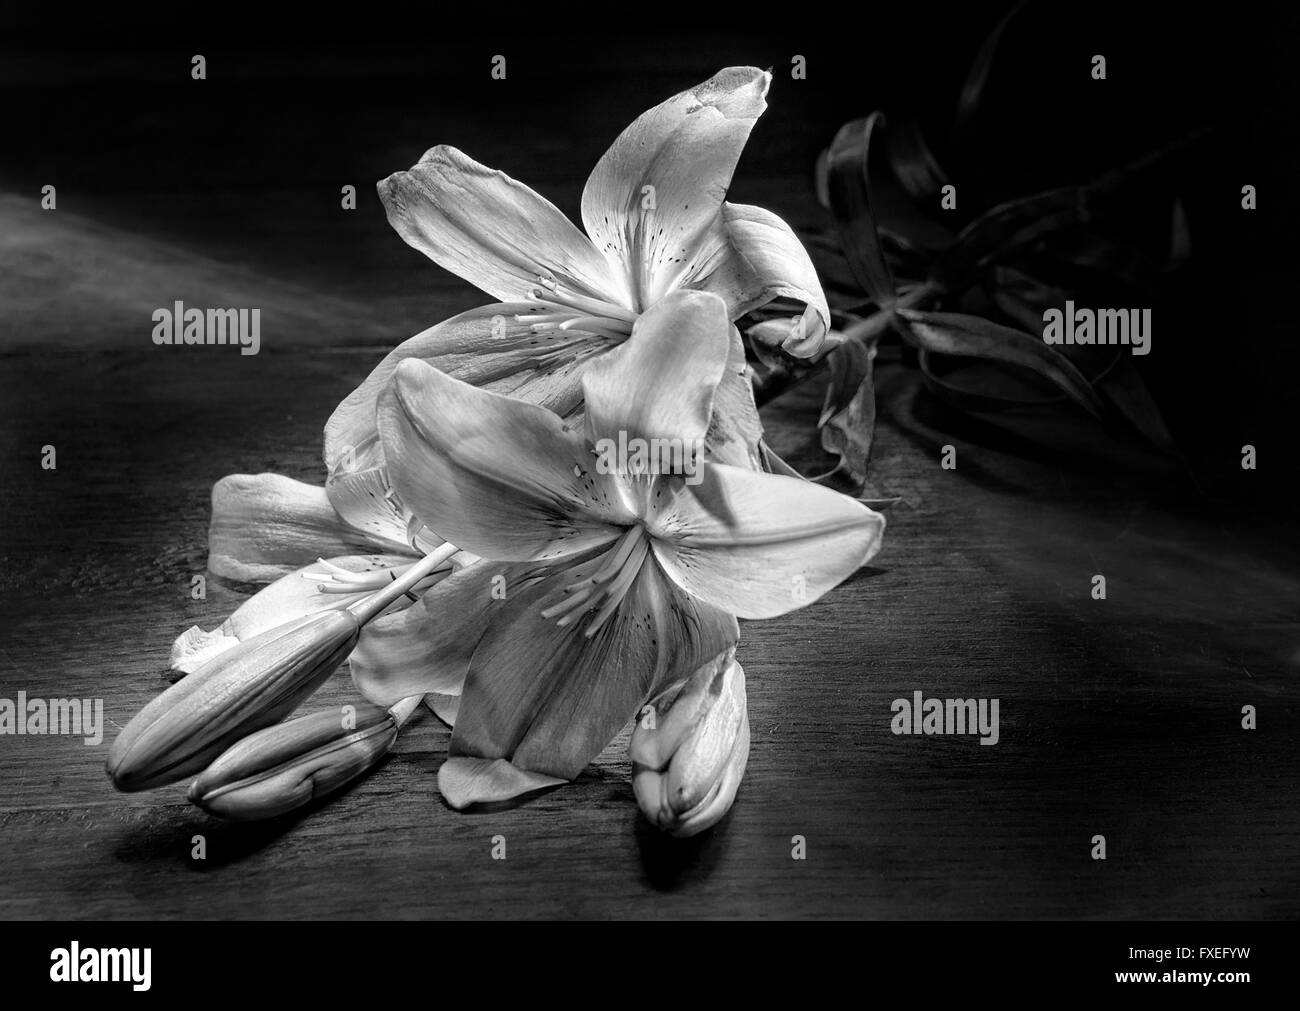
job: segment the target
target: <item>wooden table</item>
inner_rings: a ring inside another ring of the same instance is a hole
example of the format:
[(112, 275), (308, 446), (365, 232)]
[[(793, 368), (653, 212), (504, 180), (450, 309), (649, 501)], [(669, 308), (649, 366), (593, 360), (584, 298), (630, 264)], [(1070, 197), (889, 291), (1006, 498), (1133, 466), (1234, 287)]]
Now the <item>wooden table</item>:
[[(0, 697), (102, 697), (110, 729), (99, 748), (69, 737), (0, 737), (0, 915), (7, 917), (1293, 917), (1299, 914), (1296, 698), (1300, 637), (1294, 503), (1248, 490), (1281, 470), (1286, 428), (1275, 427), (1266, 471), (1251, 476), (1236, 466), (1238, 410), (1191, 425), (1201, 473), (1221, 476), (1209, 489), (1066, 415), (978, 421), (944, 410), (902, 366), (883, 367), (872, 481), (879, 495), (901, 496), (874, 564), (803, 613), (742, 628), (753, 740), (748, 772), (733, 812), (711, 833), (683, 843), (661, 837), (638, 816), (622, 735), (578, 781), (508, 811), (459, 815), (441, 802), (434, 780), (450, 734), (429, 715), (403, 733), (391, 758), (367, 779), (302, 815), (263, 825), (222, 825), (185, 803), (182, 786), (142, 795), (115, 794), (102, 771), (111, 735), (162, 688), (171, 640), (189, 625), (215, 626), (244, 596), (212, 577), (205, 600), (190, 599), (191, 577), (205, 571), (209, 489), (225, 473), (272, 471), (319, 482), (319, 431), (330, 410), (395, 341), (482, 299), (405, 248), (382, 221), (369, 182), (412, 162), (426, 145), (447, 140), (533, 183), (572, 213), (585, 170), (632, 113), (732, 58), (789, 66), (788, 42), (724, 38), (668, 65), (631, 47), (605, 59), (601, 89), (544, 50), (522, 47), (510, 79), (538, 102), (522, 119), (515, 92), (484, 83), (477, 113), (457, 116), (461, 75), (487, 64), (467, 49), (444, 68), (421, 46), (335, 57), (215, 52), (205, 92), (171, 80), (167, 53), (66, 53), (60, 62), (17, 63), (0, 85), (25, 153), (0, 170)], [(871, 88), (803, 92), (778, 81), (734, 195), (775, 209), (801, 228), (815, 221), (805, 168), (839, 121), (870, 111)], [(1271, 287), (1256, 276), (1239, 288), (1206, 285), (1233, 314), (1233, 352), (1213, 361), (1163, 328), (1153, 362), (1188, 360), (1248, 377), (1261, 402), (1289, 397), (1290, 382), (1260, 349), (1294, 347), (1295, 312), (1253, 297)], [(190, 304), (263, 306), (263, 351), (249, 358), (230, 348), (156, 348), (149, 343), (149, 309), (183, 296)], [(999, 699), (1001, 740), (892, 734), (891, 702), (925, 696)], [(817, 467), (816, 386), (794, 392), (764, 411), (772, 442), (796, 463)], [(191, 123), (227, 130), (234, 145), (196, 154)], [(1236, 167), (1209, 180), (1203, 207), (1236, 190)], [(60, 182), (59, 211), (42, 216), (35, 196), (48, 176)], [(345, 181), (362, 195), (355, 216), (337, 210)], [(1072, 450), (1047, 451), (1025, 431), (1060, 435)], [(350, 685), (340, 673), (318, 703), (341, 701)], [(1270, 344), (1237, 313), (1271, 320)], [(884, 67), (872, 87), (917, 79)], [(1256, 247), (1199, 245), (1237, 260)], [(957, 448), (957, 469), (940, 469), (941, 446)], [(1106, 575), (1107, 599), (1091, 599), (1092, 575)], [(40, 468), (42, 446), (56, 446), (57, 470)], [(1258, 730), (1241, 729), (1244, 705), (1257, 707)], [(792, 860), (792, 837), (805, 838), (807, 860)], [(191, 859), (194, 836), (206, 837), (206, 860)], [(1093, 860), (1093, 836), (1106, 836), (1106, 860)], [(491, 859), (496, 835), (507, 839), (507, 860)], [(1131, 102), (1118, 73), (1112, 102)], [(860, 58), (835, 64), (856, 76)]]
[[(66, 737), (0, 738), (0, 913), (8, 917), (843, 916), (896, 917), (1273, 917), (1297, 914), (1294, 679), (1300, 659), (1295, 569), (1252, 524), (1178, 512), (1156, 497), (939, 432), (933, 404), (900, 369), (882, 374), (883, 422), (872, 470), (881, 489), (904, 499), (891, 510), (885, 547), (871, 567), (805, 612), (743, 627), (753, 740), (749, 770), (733, 813), (714, 831), (684, 844), (661, 837), (637, 815), (621, 736), (578, 781), (507, 812), (463, 815), (446, 808), (434, 785), (449, 733), (430, 716), (407, 730), (387, 764), (353, 788), (301, 816), (265, 825), (221, 825), (185, 803), (181, 786), (143, 795), (116, 795), (102, 772), (113, 730), (160, 690), (171, 638), (193, 622), (211, 628), (242, 598), (213, 578), (206, 601), (190, 599), (191, 576), (204, 570), (209, 486), (222, 473), (269, 470), (317, 480), (319, 422), (379, 355), (373, 348), (278, 352), (272, 347), (250, 360), (224, 349), (9, 355), (0, 380), (6, 433), (0, 696), (103, 697), (110, 728), (100, 748)], [(999, 698), (1000, 742), (988, 748), (972, 737), (894, 736), (890, 703), (919, 689), (927, 696)], [(814, 460), (813, 440), (793, 420), (816, 407), (813, 391), (799, 391), (767, 413), (774, 441), (797, 459)], [(957, 470), (938, 467), (940, 442), (957, 446)], [(40, 470), (42, 444), (58, 446), (58, 470)], [(1259, 730), (1241, 730), (1241, 706), (1257, 706)], [(1090, 598), (1092, 574), (1107, 575), (1107, 600)], [(341, 673), (320, 698), (342, 699), (349, 685)], [(1093, 835), (1106, 835), (1107, 860), (1091, 859)], [(490, 858), (494, 835), (506, 836), (507, 860)], [(807, 860), (791, 859), (793, 836), (807, 839)], [(191, 860), (192, 839), (206, 836), (207, 859)]]

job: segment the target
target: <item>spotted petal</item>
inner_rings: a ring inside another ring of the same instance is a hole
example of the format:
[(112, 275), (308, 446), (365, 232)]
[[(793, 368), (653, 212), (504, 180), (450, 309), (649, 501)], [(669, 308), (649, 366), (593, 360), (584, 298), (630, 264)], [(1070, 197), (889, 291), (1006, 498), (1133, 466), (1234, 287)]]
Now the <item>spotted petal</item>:
[(582, 216), (588, 235), (616, 268), (626, 271), (636, 308), (648, 308), (691, 273), (722, 204), (737, 163), (754, 123), (764, 110), (770, 74), (752, 67), (732, 67), (646, 111), (624, 130), (605, 153), (589, 177), (582, 198)]
[(493, 561), (561, 559), (613, 541), (619, 533), (609, 524), (626, 519), (594, 471), (595, 462), (581, 437), (545, 408), (474, 388), (415, 359), (401, 362), (378, 404), (377, 419), (392, 482), (405, 503), (439, 537)]
[(390, 550), (395, 546), (387, 539), (371, 537), (348, 526), (331, 505), (325, 489), (271, 473), (255, 475), (232, 474), (218, 481), (212, 491), (212, 517), (209, 530), (209, 569), (220, 576), (243, 582), (270, 582), (321, 556), (356, 554), (377, 547)]
[(576, 342), (568, 331), (532, 332), (528, 320), (515, 320), (516, 315), (537, 314), (538, 307), (529, 303), (496, 303), (470, 310), (413, 336), (387, 355), (355, 391), (338, 405), (325, 427), (325, 460), (332, 472), (350, 455), (360, 466), (383, 463), (382, 452), (371, 455), (367, 448), (378, 443), (375, 413), (378, 398), (402, 360), (420, 359), (467, 383), (542, 405), (562, 416), (570, 416), (582, 405), (581, 377), (592, 342)]
[(787, 322), (780, 346), (795, 357), (817, 357), (824, 349), (831, 324), (829, 307), (817, 273), (805, 248), (791, 229), (779, 216), (757, 206), (726, 203), (709, 237), (705, 252), (698, 260), (695, 272), (683, 282), (690, 287), (719, 294), (726, 302), (732, 320), (779, 297), (795, 299), (808, 307), (802, 317)]
[(438, 264), (502, 301), (525, 299), (541, 276), (561, 281), (593, 296), (627, 305), (625, 287), (587, 237), (548, 200), (500, 171), (491, 170), (453, 147), (442, 145), (430, 149), (411, 170), (394, 173), (377, 185), (390, 222), (404, 240)]
[(676, 291), (642, 314), (626, 342), (590, 366), (583, 378), (587, 433), (593, 444), (602, 437), (677, 440), (692, 446), (708, 431), (716, 391), (728, 361), (731, 328), (721, 298), (702, 292)]
[(488, 628), (472, 659), (451, 744), (451, 755), (508, 759), (518, 768), (572, 780), (634, 716), (646, 699), (736, 642), (738, 631), (734, 617), (684, 596), (667, 581), (652, 560), (647, 559), (615, 614), (589, 639), (581, 620), (563, 627), (541, 615), (561, 585), (590, 575), (602, 561), (599, 557), (537, 582), (514, 594)]

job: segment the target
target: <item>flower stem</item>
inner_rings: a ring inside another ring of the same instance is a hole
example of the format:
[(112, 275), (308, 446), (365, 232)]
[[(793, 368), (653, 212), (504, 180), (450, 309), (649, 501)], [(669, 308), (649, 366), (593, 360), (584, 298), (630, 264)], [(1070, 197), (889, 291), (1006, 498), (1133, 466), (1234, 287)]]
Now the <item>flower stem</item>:
[(378, 615), (399, 597), (405, 594), (419, 582), (450, 559), (459, 549), (455, 544), (445, 543), (408, 568), (403, 574), (388, 585), (371, 595), (350, 605), (347, 609), (357, 618), (360, 625), (364, 625)]

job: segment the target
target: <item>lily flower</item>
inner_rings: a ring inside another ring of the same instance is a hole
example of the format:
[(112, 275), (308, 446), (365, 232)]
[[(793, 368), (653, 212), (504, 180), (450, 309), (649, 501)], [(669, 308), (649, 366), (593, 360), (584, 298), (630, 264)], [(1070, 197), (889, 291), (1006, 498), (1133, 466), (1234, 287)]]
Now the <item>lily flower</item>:
[[(386, 669), (354, 664), (353, 679), (363, 696), (382, 706), (464, 677), (449, 759), (440, 772), (440, 786), (465, 786), (465, 761), (502, 760), (544, 785), (574, 778), (647, 701), (735, 645), (737, 618), (773, 618), (816, 600), (865, 563), (878, 549), (885, 519), (853, 499), (808, 482), (697, 457), (690, 465), (641, 471), (601, 467), (592, 452), (603, 441), (702, 447), (730, 352), (728, 308), (722, 297), (704, 292), (674, 291), (638, 317), (626, 342), (590, 365), (582, 376), (583, 422), (572, 426), (553, 410), (469, 385), (417, 359), (399, 363), (377, 406), (377, 425), (392, 481), (402, 499), (435, 534), (498, 566), (501, 592), (462, 593), (444, 601), (439, 621), (426, 621), (424, 662)], [(457, 805), (500, 797), (457, 789)]]
[[(816, 321), (826, 319), (825, 299), (810, 260), (785, 223), (761, 210), (721, 202), (749, 130), (764, 108), (769, 75), (750, 68), (732, 68), (637, 118), (602, 159), (588, 182), (583, 214), (598, 215), (606, 246), (625, 248), (627, 256), (604, 255), (548, 201), (522, 185), (473, 161), (452, 147), (435, 147), (411, 171), (396, 173), (378, 186), (398, 233), (442, 265), (511, 304), (494, 304), (461, 315), (409, 340), (393, 352), (335, 412), (325, 430), (325, 454), (330, 474), (324, 489), (272, 474), (227, 476), (214, 487), (208, 568), (218, 575), (242, 582), (277, 582), (248, 601), (215, 631), (190, 628), (173, 646), (172, 667), (188, 673), (235, 643), (326, 606), (345, 606), (440, 543), (419, 529), (388, 482), (374, 419), (375, 398), (401, 359), (421, 356), (460, 379), (570, 413), (581, 408), (580, 372), (589, 358), (626, 337), (639, 303), (631, 295), (633, 251), (640, 250), (636, 272), (647, 298), (685, 268), (650, 256), (669, 252), (643, 230), (675, 223), (699, 241), (699, 264), (713, 264), (697, 281), (728, 292), (734, 315), (781, 293), (805, 298)], [(759, 425), (737, 332), (712, 444), (713, 453), (737, 463), (758, 460)], [(318, 578), (338, 567), (365, 577), (357, 581)], [(658, 185), (654, 212), (641, 208), (648, 185)], [(418, 649), (418, 643), (401, 642), (398, 650)]]
[[(271, 583), (210, 633), (195, 626), (176, 639), (171, 666), (187, 674), (238, 642), (322, 608), (348, 606), (438, 546), (441, 540), (420, 527), (390, 484), (374, 419), (376, 399), (400, 361), (415, 356), (464, 381), (548, 407), (576, 422), (582, 413), (581, 375), (588, 364), (626, 338), (638, 314), (669, 291), (697, 288), (723, 296), (732, 319), (781, 295), (803, 302), (808, 311), (770, 338), (797, 355), (822, 352), (830, 312), (810, 259), (790, 228), (770, 211), (723, 201), (749, 131), (764, 109), (770, 74), (745, 67), (728, 69), (642, 114), (620, 135), (590, 174), (581, 203), (586, 235), (536, 192), (450, 147), (435, 147), (414, 167), (380, 182), (379, 191), (393, 225), (406, 240), (438, 263), (503, 301), (459, 315), (412, 338), (393, 351), (335, 411), (324, 431), (329, 479), (323, 489), (277, 475), (231, 475), (213, 488), (208, 569), (239, 582)], [(712, 458), (743, 466), (764, 467), (760, 428), (739, 331), (731, 329), (729, 356), (707, 441)], [(386, 617), (366, 628), (354, 663), (400, 666), (425, 656), (428, 645), (410, 634), (423, 619), (413, 614), (409, 623)], [(459, 570), (474, 559), (466, 552), (454, 559), (457, 571), (434, 597), (457, 592)]]
[[(595, 166), (582, 193), (581, 215), (586, 234), (534, 190), (448, 146), (432, 147), (413, 168), (389, 176), (377, 187), (391, 224), (410, 245), (497, 300), (419, 333), (395, 349), (335, 411), (325, 430), (325, 457), (332, 472), (341, 456), (359, 453), (372, 464), (381, 463), (374, 414), (376, 401), (402, 360), (418, 358), (465, 382), (544, 406), (567, 418), (580, 411), (584, 368), (628, 338), (638, 317), (673, 291), (709, 291), (724, 299), (730, 321), (783, 295), (808, 307), (774, 338), (791, 355), (816, 358), (830, 347), (830, 310), (810, 258), (788, 224), (766, 209), (726, 202), (724, 198), (749, 133), (763, 111), (771, 74), (751, 67), (732, 67), (646, 111), (624, 130)], [(722, 398), (736, 400), (735, 411), (719, 413), (724, 423), (758, 428), (738, 332)]]

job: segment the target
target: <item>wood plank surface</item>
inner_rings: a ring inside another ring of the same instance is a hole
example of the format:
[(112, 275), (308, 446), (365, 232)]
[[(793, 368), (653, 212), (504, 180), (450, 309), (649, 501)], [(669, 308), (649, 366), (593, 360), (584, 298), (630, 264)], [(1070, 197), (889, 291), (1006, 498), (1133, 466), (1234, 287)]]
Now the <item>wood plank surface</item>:
[[(884, 549), (870, 568), (797, 616), (743, 626), (753, 738), (750, 766), (733, 813), (713, 832), (684, 844), (662, 838), (637, 815), (621, 737), (579, 781), (509, 811), (464, 815), (446, 808), (434, 785), (449, 733), (430, 717), (411, 727), (381, 770), (309, 813), (268, 825), (222, 825), (185, 804), (181, 787), (128, 797), (111, 791), (102, 766), (111, 734), (160, 689), (171, 637), (194, 622), (211, 628), (243, 598), (213, 578), (206, 601), (190, 600), (190, 576), (204, 570), (208, 489), (220, 474), (269, 470), (317, 480), (319, 420), (377, 358), (377, 350), (274, 353), (248, 360), (213, 347), (202, 361), (150, 352), (7, 356), (2, 375), (7, 434), (0, 697), (103, 697), (110, 730), (99, 748), (62, 736), (0, 739), (0, 914), (13, 917), (512, 916), (1254, 917), (1296, 915), (1295, 676), (1300, 657), (1295, 568), (1246, 523), (1176, 511), (1101, 482), (944, 435), (958, 449), (958, 470), (942, 471), (924, 397), (900, 370), (882, 378), (893, 419), (881, 428), (873, 472), (887, 493), (904, 497), (891, 511)], [(1000, 698), (1000, 741), (893, 735), (890, 704), (920, 688), (927, 696)], [(774, 441), (799, 461), (816, 462), (806, 430), (792, 423), (816, 406), (812, 389), (767, 412)], [(36, 446), (59, 446), (58, 471), (41, 471)], [(1240, 729), (1241, 705), (1258, 706), (1259, 730)], [(1090, 599), (1092, 573), (1108, 576), (1108, 600)], [(1091, 836), (1107, 836), (1108, 860), (1091, 860)], [(341, 673), (320, 698), (342, 699), (349, 685)], [(207, 836), (207, 860), (189, 859), (194, 834)], [(791, 860), (792, 836), (806, 837), (808, 860)], [(490, 859), (494, 835), (506, 836), (507, 860)]]
[[(1297, 696), (1300, 654), (1300, 557), (1293, 506), (1297, 309), (1276, 294), (1294, 283), (1294, 260), (1265, 256), (1265, 238), (1294, 235), (1275, 209), (1293, 201), (1294, 148), (1279, 140), (1271, 159), (1236, 133), (1220, 138), (1184, 185), (1195, 241), (1191, 281), (1164, 296), (1147, 371), (1193, 466), (1189, 475), (1065, 412), (974, 418), (943, 408), (902, 361), (881, 365), (872, 492), (893, 497), (883, 550), (869, 567), (804, 612), (742, 627), (752, 732), (750, 765), (733, 812), (712, 832), (682, 843), (661, 837), (637, 813), (623, 733), (576, 782), (511, 809), (459, 815), (441, 801), (434, 781), (450, 734), (427, 713), (374, 774), (309, 811), (264, 825), (224, 825), (185, 803), (183, 788), (117, 795), (103, 773), (110, 739), (163, 685), (170, 642), (189, 625), (216, 626), (248, 593), (210, 577), (206, 600), (190, 599), (191, 578), (205, 570), (210, 487), (224, 474), (272, 471), (319, 483), (321, 426), (333, 407), (398, 340), (484, 299), (401, 243), (374, 199), (372, 183), (445, 141), (526, 181), (575, 216), (586, 171), (633, 114), (732, 62), (780, 70), (730, 196), (774, 209), (802, 231), (826, 223), (810, 192), (812, 161), (843, 121), (878, 108), (948, 113), (971, 52), (992, 21), (982, 7), (933, 34), (928, 9), (895, 14), (897, 42), (876, 53), (845, 32), (738, 34), (602, 46), (554, 35), (477, 39), (445, 33), (296, 50), (297, 22), (280, 47), (233, 31), (207, 39), (212, 77), (197, 91), (187, 77), (191, 35), (163, 44), (149, 31), (115, 46), (71, 28), (66, 50), (7, 51), (0, 72), (8, 149), (0, 153), (0, 697), (102, 697), (108, 727), (99, 747), (64, 736), (0, 736), (0, 916), (11, 918), (470, 917), (1295, 918), (1300, 912)], [(1117, 20), (1077, 23), (1040, 48), (1026, 26), (1019, 72), (1002, 71), (1013, 126), (996, 150), (1019, 187), (1055, 155), (1065, 181), (1120, 164), (1149, 146), (1153, 124), (1177, 133), (1223, 88), (1197, 48), (1135, 37), (1102, 98), (1078, 85), (1052, 91), (1071, 62), (1125, 37), (1127, 6)], [(173, 301), (264, 308), (262, 352), (152, 346), (149, 312)], [(891, 702), (925, 696), (999, 699), (1000, 741), (891, 733)], [(796, 465), (825, 467), (813, 430), (821, 395), (814, 381), (763, 410), (771, 442)], [(487, 55), (513, 45), (509, 86), (486, 79)], [(1270, 99), (1251, 107), (1294, 136), (1290, 104)], [(1237, 213), (1241, 180), (1261, 180), (1261, 213)], [(784, 76), (796, 43), (816, 72), (804, 87)], [(1261, 471), (1240, 470), (1240, 445), (1259, 444)], [(1041, 94), (1051, 108), (1022, 129), (1024, 104)], [(38, 209), (43, 183), (59, 184), (59, 210)], [(339, 210), (341, 184), (358, 185), (356, 214)], [(312, 706), (347, 696), (344, 670)], [(1244, 705), (1257, 707), (1258, 730), (1241, 729)], [(57, 470), (41, 469), (44, 445), (57, 447)], [(962, 180), (962, 202), (993, 198)], [(942, 446), (956, 448), (957, 469), (939, 467)], [(1096, 573), (1107, 577), (1106, 600), (1089, 596)], [(492, 837), (506, 837), (507, 859), (492, 860)], [(206, 837), (207, 859), (191, 859), (194, 836)], [(1107, 859), (1091, 859), (1096, 834), (1106, 836)], [(792, 837), (805, 838), (807, 859), (792, 860)]]

